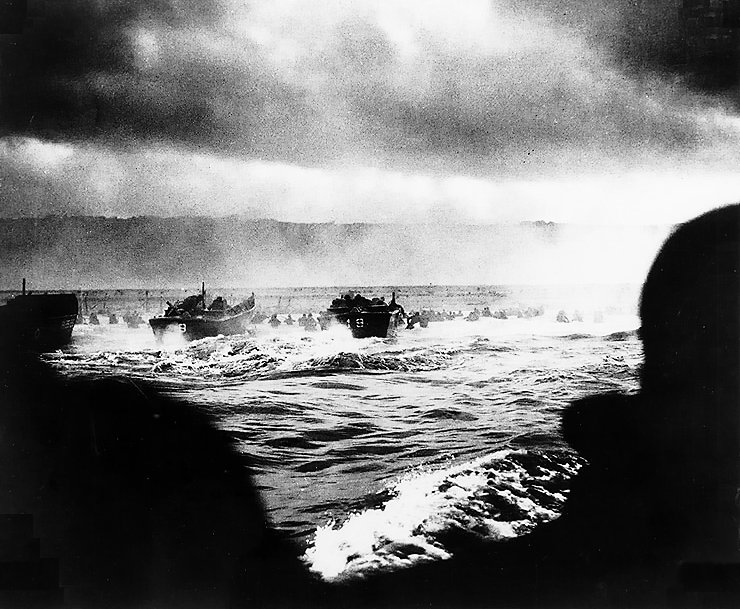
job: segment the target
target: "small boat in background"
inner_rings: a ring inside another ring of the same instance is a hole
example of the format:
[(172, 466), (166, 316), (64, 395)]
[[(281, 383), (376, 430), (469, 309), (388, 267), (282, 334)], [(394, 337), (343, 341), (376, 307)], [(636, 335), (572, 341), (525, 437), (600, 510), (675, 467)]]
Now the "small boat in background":
[(226, 300), (219, 296), (206, 306), (205, 284), (203, 284), (200, 294), (190, 296), (173, 304), (167, 303), (168, 307), (162, 316), (151, 318), (149, 323), (156, 337), (160, 339), (168, 332), (177, 332), (190, 341), (213, 336), (238, 334), (246, 332), (252, 320), (255, 310), (255, 301), (254, 294), (237, 305), (230, 307), (226, 304)]
[(0, 307), (0, 340), (11, 341), (18, 345), (36, 350), (56, 349), (69, 343), (79, 310), (77, 298), (74, 293), (26, 294), (26, 280), (23, 279), (22, 293), (12, 298), (4, 305)]
[(383, 338), (395, 336), (399, 325), (405, 314), (403, 308), (395, 302), (395, 292), (393, 292), (391, 302), (387, 304), (383, 298), (366, 299), (359, 294), (349, 293), (340, 298), (334, 300), (326, 312), (328, 316), (340, 323), (348, 326), (354, 338), (378, 337)]

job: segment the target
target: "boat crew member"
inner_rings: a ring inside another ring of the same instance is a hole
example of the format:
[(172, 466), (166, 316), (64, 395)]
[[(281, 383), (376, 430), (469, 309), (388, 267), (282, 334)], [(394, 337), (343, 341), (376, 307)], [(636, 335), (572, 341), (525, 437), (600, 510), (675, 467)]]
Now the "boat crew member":
[(225, 311), (227, 308), (227, 302), (223, 297), (219, 296), (214, 299), (209, 308), (212, 311)]

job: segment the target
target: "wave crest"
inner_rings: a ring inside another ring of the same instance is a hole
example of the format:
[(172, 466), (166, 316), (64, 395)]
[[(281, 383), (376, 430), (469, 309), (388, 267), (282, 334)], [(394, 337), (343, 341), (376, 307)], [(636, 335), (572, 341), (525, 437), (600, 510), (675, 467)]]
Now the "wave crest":
[(522, 535), (532, 530), (537, 524), (551, 520), (558, 516), (566, 495), (568, 482), (581, 465), (580, 459), (567, 453), (549, 454), (531, 451), (506, 451), (498, 452), (472, 461), (435, 470), (418, 470), (403, 478), (387, 491), (388, 498), (379, 506), (352, 514), (342, 523), (332, 521), (317, 530), (311, 545), (303, 555), (309, 569), (328, 581), (343, 581), (365, 576), (372, 572), (394, 570), (423, 562), (449, 558), (453, 554), (448, 540), (459, 537), (456, 533), (481, 539), (498, 540)]

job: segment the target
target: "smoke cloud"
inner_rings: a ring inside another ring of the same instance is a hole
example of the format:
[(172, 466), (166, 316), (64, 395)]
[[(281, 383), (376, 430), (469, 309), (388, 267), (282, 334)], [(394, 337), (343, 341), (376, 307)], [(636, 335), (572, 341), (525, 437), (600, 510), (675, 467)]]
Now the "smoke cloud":
[(4, 288), (19, 286), (21, 277), (28, 277), (35, 288), (150, 287), (179, 287), (199, 285), (205, 277), (212, 286), (396, 285), (549, 284), (640, 283), (670, 226), (575, 226), (539, 222), (491, 225), (409, 224), (293, 224), (226, 216), (221, 218), (144, 218), (118, 219), (89, 217), (0, 220), (0, 236), (5, 247), (0, 251)]

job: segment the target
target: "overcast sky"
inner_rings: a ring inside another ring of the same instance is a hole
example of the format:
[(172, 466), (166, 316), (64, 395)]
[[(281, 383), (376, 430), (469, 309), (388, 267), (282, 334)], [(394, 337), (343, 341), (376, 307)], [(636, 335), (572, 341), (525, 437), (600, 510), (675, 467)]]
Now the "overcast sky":
[(3, 216), (79, 213), (102, 215), (242, 214), (293, 221), (486, 222), (529, 220), (593, 223), (674, 223), (724, 203), (740, 200), (740, 117), (729, 93), (690, 88), (676, 61), (680, 41), (679, 0), (368, 0), (363, 2), (343, 0), (140, 0), (31, 2), (22, 34), (1, 36), (0, 195)]

